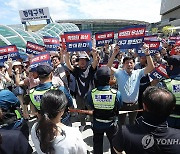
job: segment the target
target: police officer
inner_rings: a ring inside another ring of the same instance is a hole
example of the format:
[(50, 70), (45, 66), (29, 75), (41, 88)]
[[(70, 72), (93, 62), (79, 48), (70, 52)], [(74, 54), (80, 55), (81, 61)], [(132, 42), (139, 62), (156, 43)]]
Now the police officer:
[(95, 78), (96, 78), (97, 82), (97, 88), (93, 89), (88, 95), (87, 99), (90, 105), (94, 111), (93, 112), (93, 142), (94, 154), (103, 154), (103, 137), (105, 132), (110, 143), (111, 149), (111, 153), (115, 154), (115, 152), (112, 147), (112, 139), (114, 135), (117, 131), (117, 117), (119, 109), (122, 103), (121, 101), (121, 97), (120, 92), (110, 88), (109, 83), (111, 73), (110, 68), (106, 66), (102, 66), (97, 70)]
[(3, 117), (0, 121), (0, 128), (7, 129), (5, 130), (10, 130), (14, 129), (19, 130), (23, 133), (26, 138), (28, 139), (29, 135), (29, 128), (27, 124), (27, 121), (22, 118), (20, 107), (20, 102), (16, 96), (15, 95), (15, 94), (8, 90), (0, 90), (0, 107), (3, 113)]
[[(73, 103), (72, 98), (68, 91), (65, 87), (62, 86), (58, 87), (54, 87), (52, 83), (52, 73), (53, 69), (50, 65), (46, 64), (42, 64), (38, 66), (37, 66), (36, 70), (40, 81), (40, 84), (34, 88), (30, 90), (30, 98), (35, 107), (36, 110), (39, 114), (40, 110), (40, 104), (42, 95), (47, 91), (51, 89), (55, 89), (57, 88), (64, 92), (68, 100), (68, 107), (74, 106), (73, 105)], [(68, 110), (67, 108), (63, 116), (62, 122), (67, 125), (71, 125), (70, 120), (70, 114), (66, 111)]]
[[(28, 140), (25, 137), (22, 132), (18, 130), (14, 130), (0, 129), (0, 153), (3, 154), (3, 153), (6, 154), (13, 154), (17, 153), (24, 154), (32, 154), (33, 150), (29, 143), (28, 144)], [(4, 119), (4, 116), (1, 109), (0, 110), (0, 121)]]
[(169, 58), (168, 62), (169, 66), (169, 70), (168, 73), (170, 77), (170, 79), (167, 79), (163, 81), (164, 84), (166, 88), (174, 94), (176, 98), (176, 105), (174, 110), (173, 111), (173, 112), (168, 119), (169, 126), (171, 126), (171, 127), (180, 129), (180, 60), (173, 58)]

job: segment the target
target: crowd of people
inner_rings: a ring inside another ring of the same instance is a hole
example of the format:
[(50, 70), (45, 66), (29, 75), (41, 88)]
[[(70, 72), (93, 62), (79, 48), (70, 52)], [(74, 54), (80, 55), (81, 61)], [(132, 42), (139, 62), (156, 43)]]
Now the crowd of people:
[[(93, 131), (93, 154), (103, 154), (103, 139), (105, 132), (110, 144), (111, 153), (114, 154), (123, 152), (127, 153), (168, 153), (178, 153), (180, 149), (180, 51), (177, 51), (174, 55), (170, 55), (173, 45), (167, 41), (160, 44), (162, 48), (153, 55), (150, 54), (149, 46), (143, 44), (144, 56), (139, 56), (134, 49), (128, 49), (122, 52), (120, 47), (107, 44), (100, 48), (94, 48), (90, 51), (69, 52), (65, 49), (60, 47), (58, 52), (52, 52), (51, 57), (52, 67), (48, 64), (41, 64), (34, 69), (30, 68), (30, 59), (13, 61), (9, 59), (5, 62), (0, 63), (0, 143), (0, 153), (32, 153), (32, 149), (28, 142), (28, 138), (30, 133), (36, 150), (38, 154), (43, 153), (84, 154), (88, 152), (86, 144), (83, 140), (81, 132), (85, 129), (87, 120), (92, 123), (91, 128)], [(169, 78), (155, 79), (151, 78), (150, 74), (158, 65), (163, 65), (166, 69)], [(71, 115), (76, 116), (81, 125), (78, 129), (72, 127)], [(167, 146), (160, 144), (161, 139), (170, 140), (170, 139), (179, 141)], [(32, 128), (28, 128), (29, 120), (33, 118), (37, 121)], [(70, 113), (77, 105), (77, 114)], [(118, 64), (116, 68), (112, 66), (114, 62)], [(147, 140), (143, 140), (146, 135), (150, 135)], [(93, 114), (87, 116), (86, 110)]]

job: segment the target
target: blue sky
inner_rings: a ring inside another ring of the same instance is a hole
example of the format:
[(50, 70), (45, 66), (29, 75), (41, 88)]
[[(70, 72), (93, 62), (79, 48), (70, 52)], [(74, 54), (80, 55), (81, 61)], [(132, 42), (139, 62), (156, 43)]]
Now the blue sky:
[(19, 15), (19, 10), (33, 9), (34, 8), (48, 7), (50, 12), (51, 17), (54, 21), (62, 19), (118, 19), (137, 20), (151, 22), (156, 22), (161, 20), (160, 12), (161, 0), (0, 0), (0, 24), (6, 24), (4, 25), (15, 24), (19, 24), (21, 23)]

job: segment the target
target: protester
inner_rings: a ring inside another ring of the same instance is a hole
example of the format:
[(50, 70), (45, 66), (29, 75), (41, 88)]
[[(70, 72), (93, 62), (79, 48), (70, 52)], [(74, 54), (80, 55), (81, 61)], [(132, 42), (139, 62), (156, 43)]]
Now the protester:
[[(69, 72), (69, 81), (68, 79), (69, 83), (68, 85), (69, 85), (70, 92), (72, 96), (76, 97), (76, 82), (75, 77), (72, 75), (73, 74)], [(72, 66), (77, 67), (78, 65), (77, 59), (77, 55), (76, 54), (72, 54), (70, 59)]]
[(103, 154), (103, 140), (104, 134), (105, 132), (110, 143), (111, 151), (112, 154), (116, 153), (115, 152), (112, 146), (112, 140), (114, 136), (114, 135), (117, 131), (117, 117), (121, 104), (121, 96), (119, 91), (110, 88), (109, 83), (111, 72), (110, 68), (106, 66), (101, 66), (97, 71), (95, 76), (98, 84), (98, 87), (92, 90), (89, 94), (87, 98), (88, 98), (88, 102), (94, 111), (93, 112), (93, 146), (94, 154)]
[(8, 71), (7, 73), (7, 68), (8, 66), (3, 63), (5, 62), (0, 62), (0, 89), (6, 89), (10, 86), (12, 86), (12, 80), (9, 76)]
[(113, 144), (115, 151), (119, 154), (123, 151), (127, 154), (148, 154), (146, 153), (155, 154), (178, 154), (180, 150), (179, 142), (180, 136), (180, 130), (168, 127), (167, 118), (170, 114), (175, 106), (176, 100), (174, 95), (170, 92), (163, 88), (153, 87), (148, 87), (143, 94), (143, 103), (144, 111), (143, 116), (137, 119), (135, 125), (131, 125), (125, 126), (120, 127), (118, 132), (113, 140)]
[(110, 49), (110, 45), (109, 44), (105, 44), (101, 52), (100, 53), (101, 63), (108, 63), (109, 58), (110, 59), (112, 52)]
[(159, 64), (165, 65), (166, 66), (167, 65), (167, 61), (163, 59), (163, 58), (159, 51), (157, 51), (154, 55), (155, 61)]
[(24, 97), (26, 90), (25, 92), (25, 87), (21, 85), (21, 81), (23, 81), (26, 77), (26, 75), (24, 71), (22, 63), (19, 61), (14, 61), (12, 64), (12, 71), (11, 75), (13, 80), (15, 84), (13, 85), (12, 92), (17, 96), (20, 101), (22, 109), (23, 115), (23, 116), (25, 119), (29, 119), (28, 108), (27, 104), (24, 101)]
[[(94, 87), (94, 82), (93, 84), (94, 78), (94, 76), (98, 62), (97, 53), (96, 51), (92, 51), (93, 60), (92, 64), (88, 64), (88, 62), (90, 59), (86, 52), (81, 52), (78, 58), (78, 67), (74, 66), (70, 63), (70, 58), (69, 53), (65, 51), (65, 61), (67, 66), (76, 80), (76, 98), (77, 108), (80, 109), (84, 109), (89, 108), (87, 102), (85, 98), (88, 92)], [(81, 124), (81, 130), (82, 132), (86, 124), (85, 117), (87, 116), (80, 114), (79, 117)]]
[(86, 145), (83, 140), (82, 137), (81, 133), (76, 129), (71, 127), (65, 126), (65, 125), (61, 123), (61, 118), (67, 105), (67, 101), (66, 97), (62, 91), (58, 90), (50, 90), (45, 93), (44, 94), (41, 100), (41, 117), (38, 123), (35, 123), (32, 128), (31, 132), (32, 140), (35, 146), (36, 150), (38, 154), (43, 153), (68, 154), (86, 154), (87, 152)]
[[(151, 85), (149, 74), (147, 74), (143, 76), (140, 81), (139, 93), (138, 97), (138, 101), (139, 109), (143, 109), (142, 100), (142, 95), (146, 88)], [(145, 68), (147, 65), (147, 61), (146, 56), (140, 56), (139, 58), (139, 62), (135, 64), (134, 70), (141, 69)], [(140, 112), (139, 111), (137, 116), (141, 116), (143, 114)]]
[(61, 64), (61, 58), (62, 58), (64, 57), (59, 57), (59, 55), (53, 55), (55, 56), (51, 57), (51, 59), (53, 66), (54, 69), (53, 72), (52, 82), (54, 86), (65, 86), (67, 89), (68, 85), (68, 81), (66, 75), (66, 73), (62, 65)]
[[(118, 91), (120, 91), (121, 92), (123, 105), (121, 109), (121, 110), (130, 111), (137, 110), (138, 108), (138, 98), (139, 90), (140, 80), (144, 75), (149, 73), (150, 72), (154, 69), (154, 65), (148, 48), (145, 44), (143, 47), (145, 51), (145, 54), (147, 58), (147, 65), (146, 67), (142, 69), (134, 70), (135, 62), (133, 58), (131, 57), (125, 57), (123, 60), (123, 69), (116, 69), (112, 67), (113, 61), (115, 57), (119, 52), (119, 48), (117, 45), (115, 48), (111, 58), (110, 59), (107, 65), (109, 67), (110, 67), (113, 72), (115, 72), (114, 75), (116, 78), (118, 86)], [(138, 112), (132, 112), (128, 114), (129, 116), (129, 123), (132, 124), (134, 123), (137, 113)], [(119, 116), (119, 124), (121, 125), (125, 124), (125, 122), (126, 114), (122, 114), (120, 115)]]
[(32, 103), (30, 99), (29, 92), (30, 94), (30, 89), (34, 88), (38, 85), (39, 85), (40, 80), (39, 80), (37, 72), (35, 70), (28, 68), (27, 69), (28, 72), (29, 70), (28, 75), (24, 80), (20, 82), (20, 85), (23, 85), (27, 87), (26, 91), (26, 95), (24, 97), (24, 101), (28, 106), (30, 103), (30, 113), (28, 112), (30, 118), (31, 118), (35, 117), (36, 113), (36, 111), (33, 104)]

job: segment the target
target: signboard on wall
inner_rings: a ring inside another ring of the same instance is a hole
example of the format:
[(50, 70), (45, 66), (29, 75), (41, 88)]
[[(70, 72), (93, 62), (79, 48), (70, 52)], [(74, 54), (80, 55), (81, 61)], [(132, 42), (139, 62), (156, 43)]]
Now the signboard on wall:
[(24, 10), (19, 10), (20, 18), (21, 18), (21, 22), (33, 21), (42, 20), (50, 19), (49, 9), (48, 7), (45, 7), (41, 8), (30, 9)]

